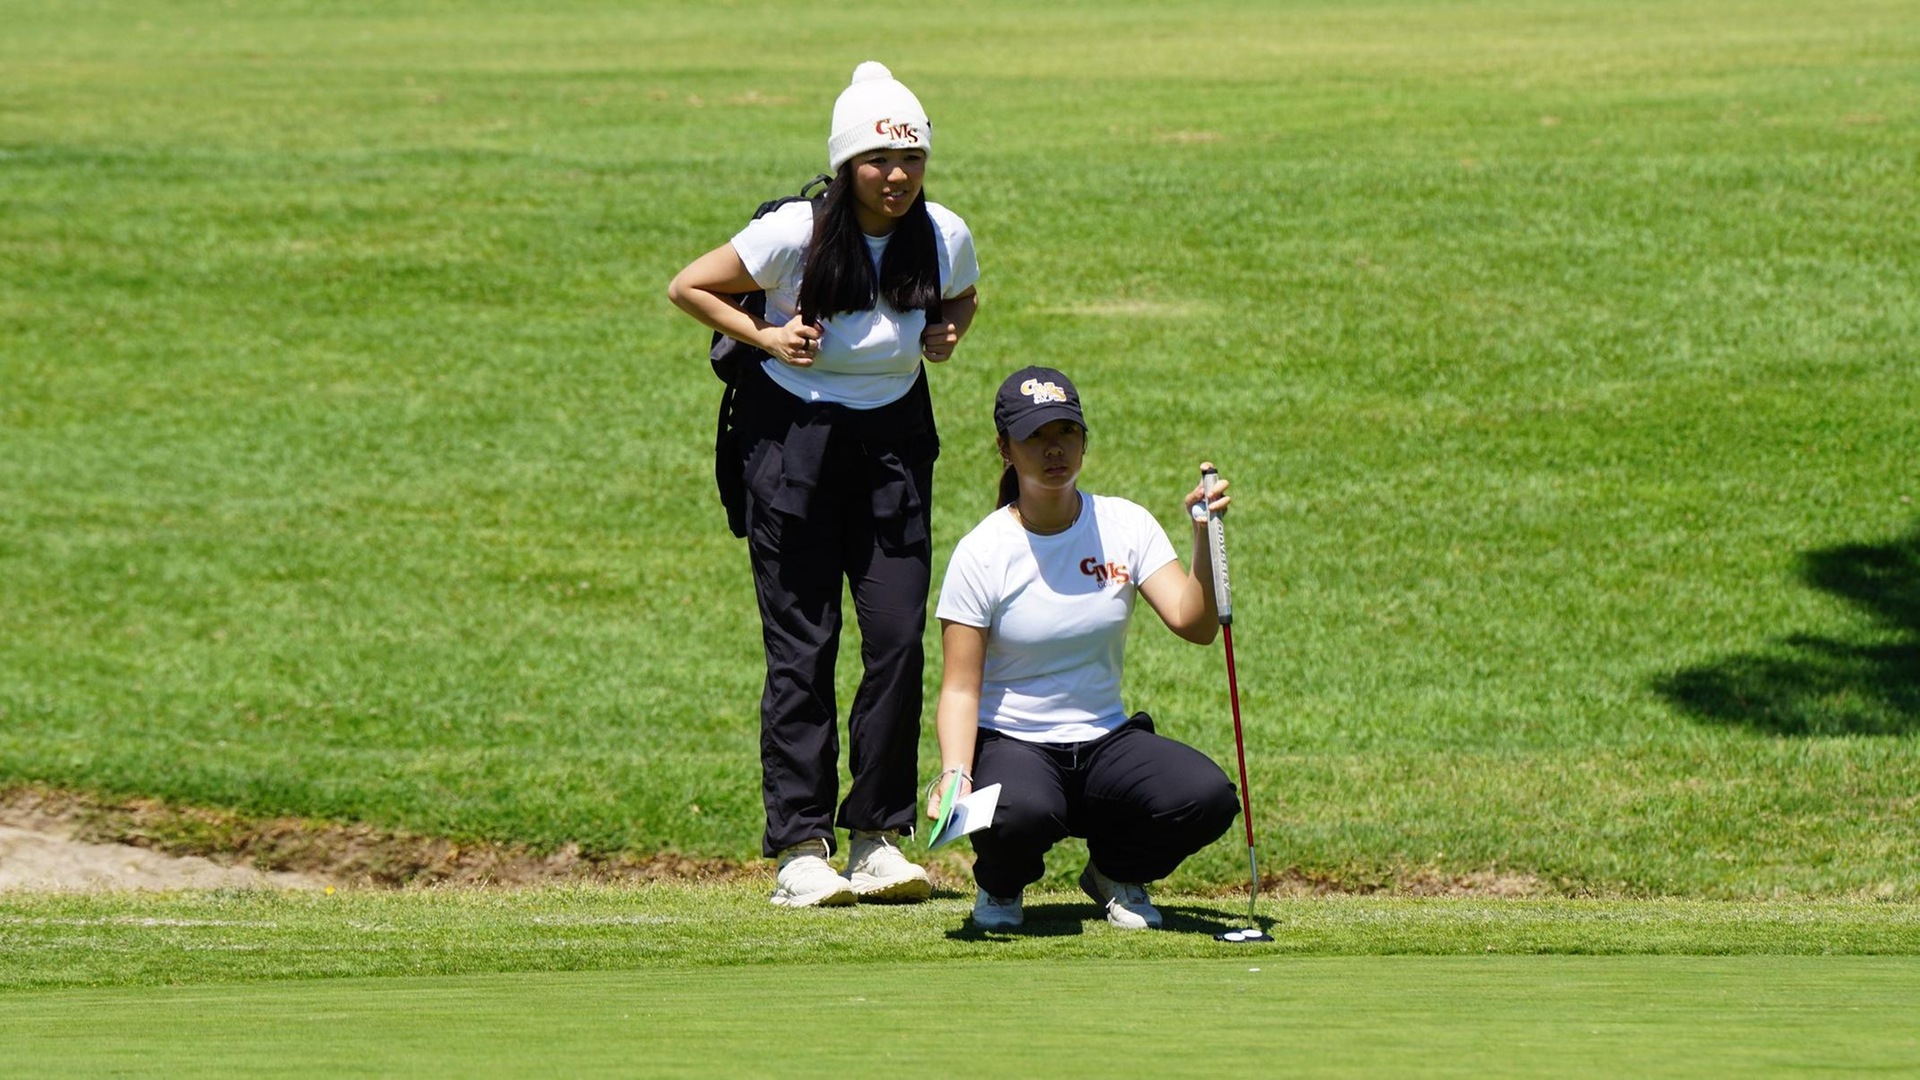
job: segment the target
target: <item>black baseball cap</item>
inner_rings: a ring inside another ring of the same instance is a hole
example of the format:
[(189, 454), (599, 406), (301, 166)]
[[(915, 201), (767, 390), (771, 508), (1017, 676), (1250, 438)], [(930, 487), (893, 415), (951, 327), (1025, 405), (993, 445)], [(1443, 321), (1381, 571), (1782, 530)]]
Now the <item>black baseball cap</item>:
[(1013, 373), (1002, 383), (997, 395), (994, 416), (996, 430), (1016, 440), (1024, 440), (1048, 422), (1059, 419), (1072, 420), (1084, 430), (1086, 426), (1076, 388), (1064, 374), (1053, 368), (1030, 366)]

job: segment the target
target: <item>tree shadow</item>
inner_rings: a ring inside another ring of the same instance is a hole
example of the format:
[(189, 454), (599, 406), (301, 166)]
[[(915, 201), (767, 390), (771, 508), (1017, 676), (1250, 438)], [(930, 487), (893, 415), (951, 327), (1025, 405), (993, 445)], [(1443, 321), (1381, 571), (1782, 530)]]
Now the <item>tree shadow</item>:
[(1920, 528), (1903, 538), (1880, 545), (1851, 544), (1813, 551), (1800, 558), (1799, 575), (1805, 584), (1842, 598), (1872, 616), (1881, 631), (1870, 644), (1797, 633), (1758, 653), (1735, 655), (1707, 665), (1685, 669), (1655, 681), (1655, 689), (1682, 710), (1698, 718), (1782, 737), (1844, 735), (1905, 735), (1920, 731)]

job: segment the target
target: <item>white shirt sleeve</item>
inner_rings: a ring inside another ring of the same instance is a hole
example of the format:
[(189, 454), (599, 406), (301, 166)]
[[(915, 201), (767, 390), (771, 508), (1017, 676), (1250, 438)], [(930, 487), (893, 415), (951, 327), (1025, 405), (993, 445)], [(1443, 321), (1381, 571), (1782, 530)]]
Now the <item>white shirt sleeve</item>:
[(942, 260), (940, 269), (943, 297), (949, 299), (966, 291), (976, 285), (980, 274), (973, 238), (963, 219), (941, 205), (929, 203), (928, 210), (939, 234)]
[(787, 204), (759, 218), (751, 220), (731, 240), (732, 245), (755, 282), (764, 290), (797, 292), (803, 259), (812, 236), (813, 216), (811, 203), (803, 201)]
[(938, 619), (978, 628), (991, 626), (993, 609), (999, 598), (990, 594), (985, 585), (985, 569), (981, 561), (982, 546), (974, 534), (968, 534), (955, 548), (944, 577), (935, 614)]
[(1133, 509), (1140, 515), (1137, 523), (1139, 551), (1137, 558), (1139, 572), (1135, 582), (1136, 586), (1149, 578), (1160, 569), (1177, 560), (1177, 554), (1168, 535), (1157, 519), (1143, 507), (1133, 504)]

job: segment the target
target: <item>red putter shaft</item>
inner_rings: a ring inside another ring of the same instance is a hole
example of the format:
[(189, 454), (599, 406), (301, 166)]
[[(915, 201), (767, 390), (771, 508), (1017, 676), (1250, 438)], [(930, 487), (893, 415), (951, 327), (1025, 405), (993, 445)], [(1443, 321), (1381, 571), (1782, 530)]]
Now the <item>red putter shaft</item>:
[(1222, 517), (1211, 506), (1218, 471), (1209, 467), (1202, 470), (1203, 503), (1211, 556), (1214, 591), (1224, 643), (1239, 776), (1244, 834), (1248, 849), (1250, 880), (1249, 903), (1249, 920), (1254, 923), (1253, 932), (1258, 933), (1257, 904), (1259, 877), (1252, 819), (1250, 791), (1244, 748), (1244, 738), (1232, 636), (1232, 598)]

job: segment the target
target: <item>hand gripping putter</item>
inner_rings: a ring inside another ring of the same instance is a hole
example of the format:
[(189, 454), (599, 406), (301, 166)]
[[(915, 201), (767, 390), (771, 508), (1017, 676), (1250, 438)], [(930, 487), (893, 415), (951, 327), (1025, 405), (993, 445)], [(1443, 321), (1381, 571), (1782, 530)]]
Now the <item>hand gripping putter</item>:
[(1193, 518), (1206, 521), (1211, 556), (1213, 585), (1224, 645), (1240, 783), (1243, 823), (1249, 858), (1250, 884), (1248, 913), (1250, 926), (1246, 929), (1228, 931), (1215, 935), (1218, 940), (1239, 942), (1272, 940), (1258, 926), (1256, 911), (1259, 881), (1232, 635), (1232, 600), (1222, 516), (1210, 508), (1218, 471), (1206, 467), (1202, 472), (1203, 502), (1193, 507)]

